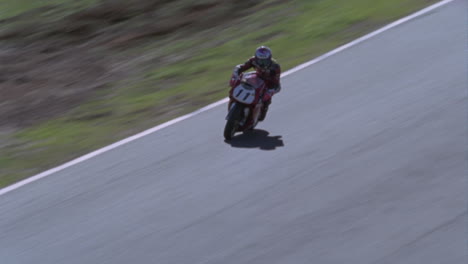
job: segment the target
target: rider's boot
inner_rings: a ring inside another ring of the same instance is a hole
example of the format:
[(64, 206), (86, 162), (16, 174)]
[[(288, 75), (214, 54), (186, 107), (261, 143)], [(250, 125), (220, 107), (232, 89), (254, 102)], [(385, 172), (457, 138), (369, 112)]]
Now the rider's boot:
[(271, 100), (266, 102), (265, 102), (262, 108), (262, 109), (261, 113), (259, 117), (259, 121), (263, 121), (266, 117), (266, 115), (268, 111), (269, 106), (271, 102)]

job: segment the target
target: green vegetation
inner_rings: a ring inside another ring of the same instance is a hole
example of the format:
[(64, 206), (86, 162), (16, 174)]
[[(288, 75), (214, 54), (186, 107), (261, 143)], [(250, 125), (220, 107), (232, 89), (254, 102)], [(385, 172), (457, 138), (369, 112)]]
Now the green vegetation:
[[(257, 12), (249, 14), (237, 22), (236, 26), (227, 25), (205, 29), (186, 37), (175, 34), (170, 37), (147, 42), (124, 52), (129, 55), (144, 54), (148, 57), (164, 58), (164, 62), (150, 67), (127, 80), (114, 83), (96, 93), (93, 98), (59, 117), (25, 129), (14, 134), (2, 137), (11, 144), (4, 146), (0, 145), (0, 187), (4, 186), (140, 131), (194, 110), (214, 101), (225, 97), (228, 91), (227, 84), (233, 67), (247, 59), (258, 45), (263, 44), (270, 46), (284, 71), (296, 65), (309, 60), (323, 53), (394, 20), (417, 10), (435, 1), (419, 0), (326, 0), (314, 1), (310, 0), (278, 1), (263, 1)], [(0, 0), (2, 12), (0, 18), (14, 15), (31, 8), (46, 4), (78, 5), (83, 7), (95, 1), (48, 0), (50, 1), (10, 0)]]
[(75, 10), (83, 8), (92, 4), (96, 2), (96, 0), (0, 0), (0, 19), (4, 19), (12, 17), (34, 9), (39, 8), (44, 8), (42, 15), (46, 16), (50, 14), (48, 9), (52, 10), (52, 8), (57, 6), (64, 7), (68, 10)]

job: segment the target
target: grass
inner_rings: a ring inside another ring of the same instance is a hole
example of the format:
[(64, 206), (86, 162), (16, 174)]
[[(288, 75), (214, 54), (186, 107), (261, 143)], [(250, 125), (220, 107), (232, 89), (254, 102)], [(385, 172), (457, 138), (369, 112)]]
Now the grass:
[[(51, 6), (52, 7), (57, 6), (66, 7), (67, 10), (75, 10), (83, 8), (92, 4), (96, 2), (96, 0), (0, 0), (0, 19), (5, 19), (10, 18), (28, 11), (33, 10), (39, 8), (45, 8), (41, 15), (48, 16), (52, 10)], [(49, 9), (50, 11), (46, 10)]]
[[(201, 31), (191, 36), (176, 40), (160, 40), (143, 45), (126, 52), (133, 53), (175, 55), (164, 59), (170, 62), (149, 68), (142, 74), (122, 83), (116, 83), (96, 94), (95, 99), (87, 102), (59, 118), (23, 130), (11, 136), (9, 140), (12, 144), (0, 148), (0, 187), (2, 187), (147, 128), (171, 119), (225, 97), (227, 93), (227, 81), (234, 66), (246, 60), (261, 43), (273, 48), (274, 55), (282, 65), (283, 71), (308, 60), (396, 19), (415, 11), (435, 1), (419, 0), (324, 0), (317, 1), (305, 0), (297, 0), (284, 4), (271, 5), (274, 0), (263, 2), (265, 7), (258, 12), (243, 18), (238, 26), (226, 27), (218, 27)], [(2, 5), (0, 18), (17, 14), (40, 5), (61, 3), (65, 5), (87, 5), (94, 1), (51, 0), (47, 1), (12, 0), (0, 0)]]

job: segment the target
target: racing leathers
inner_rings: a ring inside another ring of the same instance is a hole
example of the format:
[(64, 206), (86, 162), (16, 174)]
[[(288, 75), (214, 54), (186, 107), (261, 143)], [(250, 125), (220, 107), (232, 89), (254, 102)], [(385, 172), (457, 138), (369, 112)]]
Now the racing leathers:
[[(265, 119), (268, 108), (271, 103), (271, 99), (273, 94), (280, 92), (281, 88), (280, 80), (281, 70), (280, 65), (273, 59), (271, 59), (271, 64), (267, 67), (262, 67), (256, 63), (256, 59), (254, 55), (253, 57), (249, 58), (245, 63), (237, 65), (234, 70), (234, 75), (237, 76), (251, 68), (255, 68), (257, 75), (265, 81), (268, 91), (271, 96), (264, 96), (269, 99), (261, 98), (264, 102), (262, 113), (259, 118), (260, 122)], [(231, 106), (232, 99), (229, 104)]]

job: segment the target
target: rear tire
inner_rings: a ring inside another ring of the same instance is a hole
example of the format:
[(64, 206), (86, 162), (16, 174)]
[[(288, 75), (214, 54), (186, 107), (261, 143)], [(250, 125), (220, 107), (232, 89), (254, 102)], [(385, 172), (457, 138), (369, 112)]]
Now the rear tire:
[(236, 104), (234, 107), (233, 111), (225, 126), (224, 133), (224, 138), (227, 140), (231, 140), (235, 133), (238, 129), (239, 127), (239, 123), (241, 119), (242, 108), (240, 105)]

